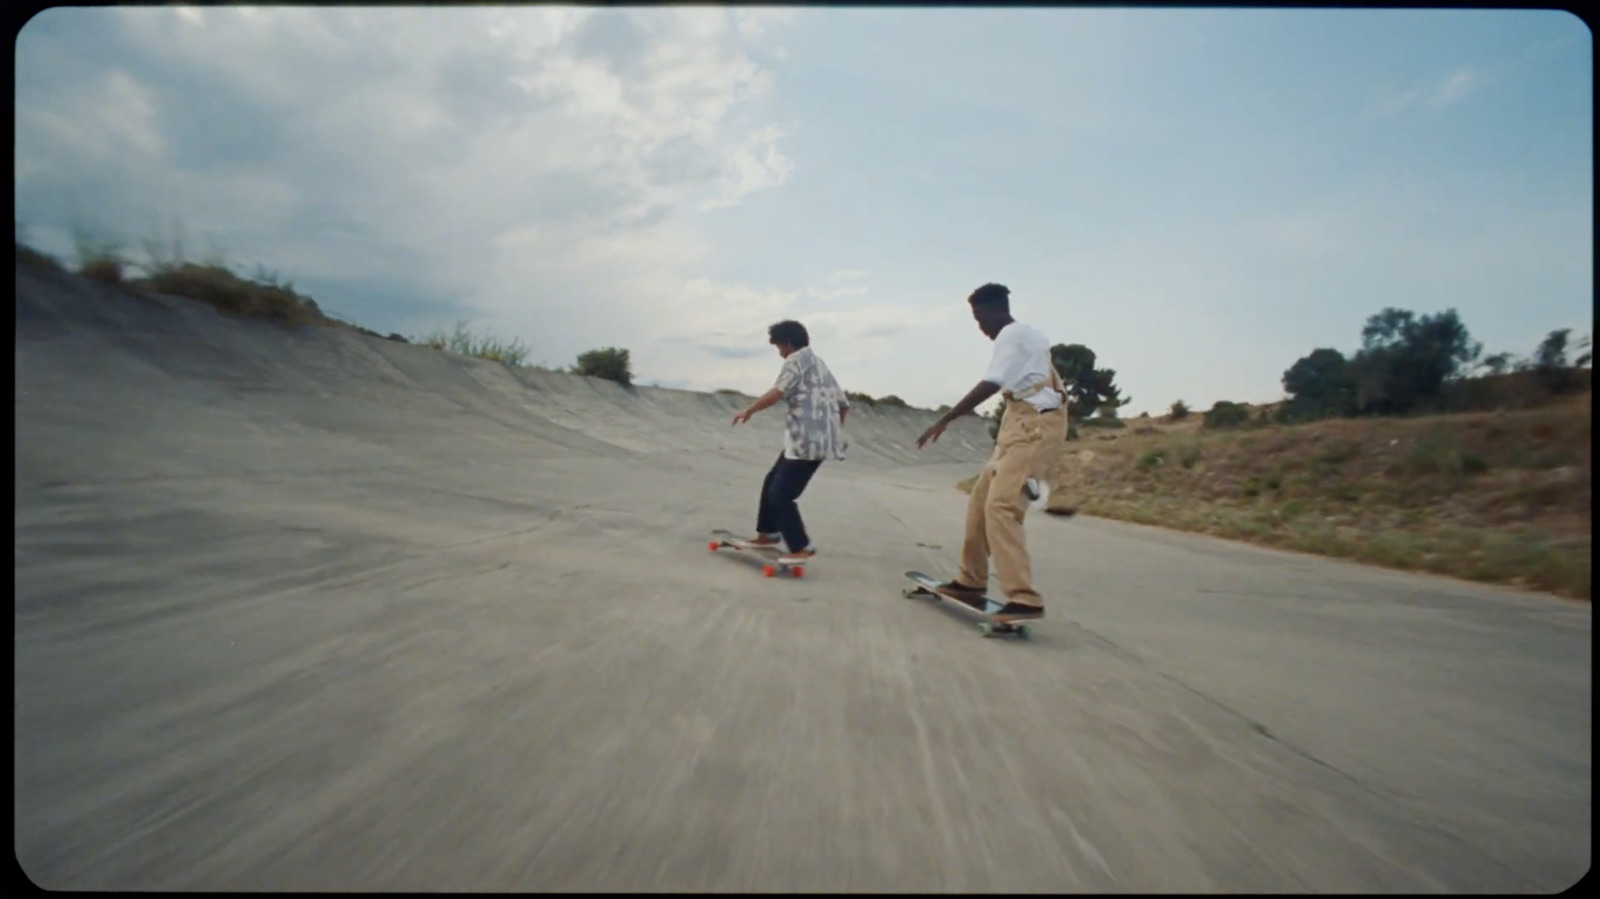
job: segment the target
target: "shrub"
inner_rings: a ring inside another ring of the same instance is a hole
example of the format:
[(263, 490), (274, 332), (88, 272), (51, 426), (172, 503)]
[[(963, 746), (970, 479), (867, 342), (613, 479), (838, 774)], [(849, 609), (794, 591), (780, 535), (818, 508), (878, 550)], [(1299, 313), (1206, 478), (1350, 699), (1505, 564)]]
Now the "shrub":
[(1236, 428), (1249, 423), (1251, 416), (1247, 406), (1229, 401), (1218, 401), (1213, 406), (1204, 416), (1203, 427), (1210, 429), (1223, 429)]
[(632, 382), (630, 351), (622, 348), (608, 347), (588, 351), (578, 356), (574, 372), (579, 375), (600, 378), (613, 381), (624, 386), (630, 386)]
[(129, 262), (121, 243), (113, 238), (95, 235), (87, 230), (74, 227), (73, 240), (78, 261), (77, 272), (81, 276), (106, 283), (119, 285), (125, 282), (124, 274)]
[(1182, 449), (1179, 461), (1183, 468), (1189, 469), (1199, 462), (1202, 456), (1202, 452), (1198, 444), (1189, 444)]
[(1487, 462), (1479, 455), (1462, 449), (1456, 434), (1441, 427), (1434, 427), (1424, 432), (1412, 447), (1404, 463), (1405, 469), (1412, 474), (1423, 476), (1429, 475), (1451, 477), (1461, 475), (1471, 476), (1486, 473), (1489, 467)]
[(1177, 421), (1185, 419), (1189, 414), (1191, 410), (1183, 400), (1178, 400), (1172, 403), (1169, 412), (1169, 419), (1172, 421)]
[(119, 285), (124, 282), (124, 270), (125, 262), (121, 259), (113, 257), (99, 257), (80, 264), (78, 272), (81, 276), (108, 284)]
[(1142, 470), (1152, 470), (1159, 467), (1164, 464), (1166, 455), (1166, 450), (1162, 449), (1158, 449), (1148, 452), (1140, 457), (1136, 463), (1136, 467)]

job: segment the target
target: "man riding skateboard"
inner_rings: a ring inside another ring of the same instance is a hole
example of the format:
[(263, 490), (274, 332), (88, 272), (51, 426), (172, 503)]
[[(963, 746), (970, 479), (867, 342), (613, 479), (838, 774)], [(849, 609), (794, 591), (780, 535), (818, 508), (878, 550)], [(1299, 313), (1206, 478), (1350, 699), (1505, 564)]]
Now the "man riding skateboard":
[(829, 458), (843, 460), (848, 446), (842, 427), (850, 405), (831, 371), (809, 346), (809, 333), (799, 321), (785, 320), (769, 327), (769, 340), (784, 361), (774, 387), (733, 418), (735, 427), (747, 421), (752, 415), (783, 400), (788, 402), (784, 448), (763, 481), (758, 510), (757, 535), (750, 543), (760, 546), (776, 546), (781, 540), (790, 552), (778, 558), (779, 564), (794, 565), (815, 556), (815, 549), (808, 536), (796, 502), (823, 461)]
[(1033, 585), (1023, 526), (1029, 500), (1042, 494), (1050, 464), (1062, 450), (1067, 435), (1067, 392), (1051, 360), (1049, 339), (1037, 329), (1011, 318), (1008, 288), (991, 282), (975, 290), (967, 299), (979, 328), (994, 344), (992, 359), (983, 380), (916, 440), (918, 449), (939, 437), (948, 426), (999, 392), (1007, 401), (994, 449), (970, 494), (959, 575), (942, 586), (954, 594), (976, 599), (986, 591), (991, 554), (1007, 603), (994, 618), (1005, 623), (1044, 616), (1043, 599)]

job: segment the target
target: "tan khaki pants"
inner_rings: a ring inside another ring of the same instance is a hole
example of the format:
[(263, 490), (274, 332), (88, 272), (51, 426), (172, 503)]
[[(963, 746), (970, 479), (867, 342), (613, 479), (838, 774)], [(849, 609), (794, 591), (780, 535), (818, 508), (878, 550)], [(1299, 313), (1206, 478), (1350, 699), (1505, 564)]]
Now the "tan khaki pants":
[(1025, 401), (1008, 402), (998, 434), (997, 445), (971, 492), (966, 521), (959, 582), (968, 586), (987, 587), (991, 555), (1004, 594), (1008, 599), (1030, 605), (1043, 605), (1042, 597), (1032, 585), (1030, 560), (1022, 527), (1028, 504), (1022, 492), (1027, 477), (1045, 478), (1064, 449), (1068, 423), (1065, 406), (1042, 414)]

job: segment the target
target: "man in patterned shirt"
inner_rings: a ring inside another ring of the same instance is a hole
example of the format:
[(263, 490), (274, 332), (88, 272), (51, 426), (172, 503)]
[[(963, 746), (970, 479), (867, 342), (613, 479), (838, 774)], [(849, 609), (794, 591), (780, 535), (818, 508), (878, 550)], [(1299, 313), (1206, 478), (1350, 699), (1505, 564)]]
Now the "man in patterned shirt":
[(790, 551), (778, 561), (788, 565), (811, 558), (815, 554), (796, 502), (823, 461), (830, 458), (843, 461), (848, 444), (842, 427), (850, 405), (828, 367), (809, 346), (809, 334), (801, 323), (787, 319), (769, 327), (769, 339), (784, 361), (774, 387), (733, 418), (735, 427), (747, 421), (752, 415), (781, 401), (788, 402), (784, 448), (763, 482), (758, 512), (756, 544), (775, 545), (781, 540)]

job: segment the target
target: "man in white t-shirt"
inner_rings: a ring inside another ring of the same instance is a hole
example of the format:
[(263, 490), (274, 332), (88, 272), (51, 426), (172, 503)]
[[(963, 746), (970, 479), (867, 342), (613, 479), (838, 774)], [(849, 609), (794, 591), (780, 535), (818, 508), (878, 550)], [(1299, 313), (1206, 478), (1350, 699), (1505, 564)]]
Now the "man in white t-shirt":
[(1067, 432), (1066, 389), (1052, 363), (1048, 338), (1037, 329), (1012, 319), (1009, 308), (1009, 288), (991, 283), (977, 289), (967, 299), (981, 331), (995, 343), (991, 362), (982, 382), (917, 439), (918, 449), (937, 438), (951, 424), (999, 392), (1007, 400), (994, 451), (970, 494), (959, 575), (944, 587), (976, 597), (985, 592), (991, 555), (1008, 604), (995, 618), (1010, 621), (1043, 617), (1043, 599), (1032, 584), (1030, 559), (1025, 544), (1023, 522), (1027, 509), (1024, 493), (1037, 494), (1034, 484), (1043, 484), (1051, 462), (1063, 450)]

